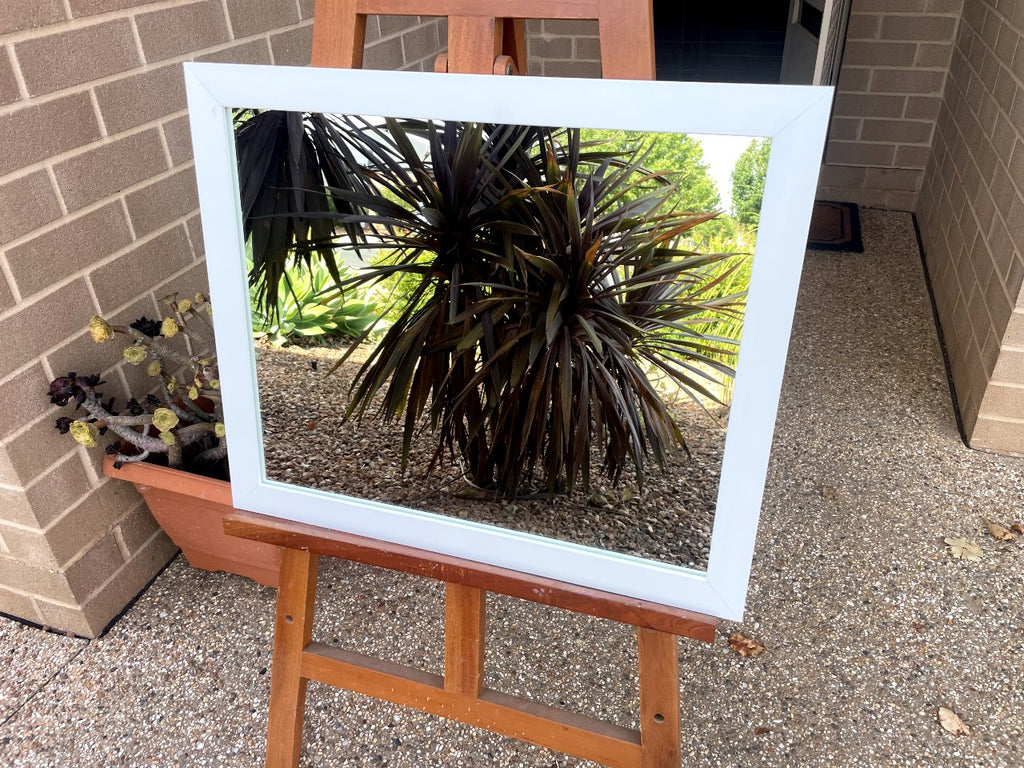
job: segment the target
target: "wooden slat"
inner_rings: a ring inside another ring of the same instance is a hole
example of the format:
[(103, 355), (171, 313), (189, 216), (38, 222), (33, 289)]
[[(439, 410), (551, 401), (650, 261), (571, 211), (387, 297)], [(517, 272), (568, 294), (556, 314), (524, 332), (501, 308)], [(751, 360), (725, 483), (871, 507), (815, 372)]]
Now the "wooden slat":
[(237, 512), (224, 518), (224, 528), (228, 534), (382, 567), (524, 599), (640, 627), (644, 627), (713, 643), (717, 618), (698, 613), (467, 560), (309, 525), (246, 512)]
[(641, 741), (643, 746), (641, 768), (679, 768), (681, 759), (679, 703), (679, 672), (676, 639), (673, 635), (644, 628), (638, 628), (638, 641)]
[(271, 684), (266, 763), (267, 768), (293, 768), (297, 766), (300, 754), (307, 680), (301, 673), (302, 653), (311, 640), (318, 565), (318, 557), (307, 552), (292, 549), (283, 551), (282, 555), (271, 672)]
[(602, 77), (608, 79), (626, 79), (655, 80), (655, 60), (653, 14), (652, 2), (648, 0), (599, 0), (599, 12), (598, 19), (602, 66)]
[(503, 42), (503, 23), (501, 19), (487, 16), (465, 16), (451, 15), (448, 20), (448, 64), (447, 71), (451, 73), (480, 74), (492, 74), (495, 57), (500, 55)]
[(446, 588), (445, 667), (444, 686), (447, 690), (474, 697), (483, 690), (484, 674), (486, 614), (486, 593), (478, 589), (457, 584), (447, 583)]
[[(504, 18), (543, 19), (597, 19), (599, 10), (599, 0), (501, 0), (497, 3), (493, 0), (355, 0), (358, 12), (364, 14), (451, 16), (499, 16)], [(320, 7), (324, 0), (317, 0), (316, 14), (320, 14)], [(338, 2), (338, 0), (325, 0), (329, 2)]]
[(446, 690), (441, 676), (318, 643), (312, 643), (302, 657), (302, 674), (308, 678), (451, 719), (571, 754), (615, 768), (641, 768), (640, 735), (635, 731), (581, 715), (486, 689), (477, 698)]
[(366, 15), (357, 11), (357, 0), (317, 0), (315, 8), (311, 63), (315, 67), (361, 68), (364, 50)]

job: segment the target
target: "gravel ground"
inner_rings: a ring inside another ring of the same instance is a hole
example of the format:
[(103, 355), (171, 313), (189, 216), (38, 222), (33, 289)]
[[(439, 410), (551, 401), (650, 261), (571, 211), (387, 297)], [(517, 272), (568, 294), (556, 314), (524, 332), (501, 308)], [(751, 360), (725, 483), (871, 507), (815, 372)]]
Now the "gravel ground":
[[(989, 536), (981, 518), (1024, 523), (1024, 460), (970, 451), (958, 440), (909, 215), (863, 211), (866, 254), (808, 254), (743, 624), (723, 623), (715, 644), (681, 641), (683, 766), (912, 766), (1015, 767), (1024, 763), (1024, 611), (1024, 541), (1002, 542)], [(262, 764), (274, 593), (244, 579), (192, 570), (178, 558), (102, 639), (84, 642), (0, 621), (0, 764), (15, 766), (250, 766)], [(635, 645), (627, 627), (496, 596), (490, 603), (488, 685), (632, 725), (636, 706)], [(591, 765), (556, 753), (315, 684), (310, 687), (302, 766), (421, 768), (439, 766), (566, 768)], [(440, 668), (441, 586), (433, 582), (334, 561), (323, 568), (317, 638), (436, 671)], [(942, 540), (969, 537), (983, 550), (978, 562), (951, 558)], [(760, 641), (766, 653), (742, 659), (725, 642), (736, 629)], [(948, 733), (936, 721), (941, 705), (957, 712), (973, 733), (968, 737)]]
[(322, 347), (277, 349), (267, 346), (257, 348), (257, 363), (268, 474), (277, 480), (422, 510), (699, 569), (706, 570), (726, 427), (724, 418), (678, 396), (672, 409), (687, 441), (688, 452), (676, 449), (664, 471), (650, 460), (642, 488), (631, 471), (615, 486), (600, 474), (601, 454), (595, 447), (591, 460), (593, 471), (591, 489), (549, 499), (544, 493), (503, 500), (481, 492), (463, 480), (461, 467), (452, 461), (441, 461), (431, 474), (426, 471), (436, 450), (426, 424), (413, 441), (406, 469), (401, 466), (402, 424), (383, 424), (368, 417), (364, 422), (342, 420), (354, 374), (366, 354), (355, 353), (331, 374), (343, 352)]

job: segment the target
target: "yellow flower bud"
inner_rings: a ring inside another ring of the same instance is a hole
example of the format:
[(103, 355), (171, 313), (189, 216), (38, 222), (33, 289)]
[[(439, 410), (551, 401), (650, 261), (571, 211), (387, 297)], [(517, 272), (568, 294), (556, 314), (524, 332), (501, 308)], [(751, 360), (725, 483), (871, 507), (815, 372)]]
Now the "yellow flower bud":
[(154, 361), (149, 364), (147, 370), (147, 374), (152, 377), (158, 376), (162, 370), (162, 366), (160, 361)]
[(162, 432), (173, 429), (179, 422), (179, 417), (172, 409), (160, 407), (154, 410), (152, 417), (152, 425)]
[(215, 435), (219, 438), (223, 438), (226, 434), (226, 430), (225, 425), (221, 422), (217, 422), (214, 426), (214, 431)]
[(192, 307), (192, 302), (188, 299), (180, 299), (177, 304), (177, 311), (183, 314), (187, 312)]
[(129, 346), (124, 349), (123, 354), (124, 360), (133, 365), (137, 365), (145, 361), (148, 356), (148, 351), (145, 347), (137, 346)]
[(176, 443), (176, 439), (175, 435), (171, 432), (160, 432), (160, 438), (167, 446), (172, 446)]
[(173, 394), (177, 390), (178, 382), (175, 376), (171, 376), (168, 380), (166, 386), (167, 392)]
[(196, 386), (192, 386), (189, 391), (188, 396), (191, 400), (196, 400), (199, 396), (199, 391)]
[(194, 304), (199, 305), (203, 304), (206, 300), (206, 297), (201, 293), (196, 293), (193, 300)]
[(112, 327), (101, 317), (94, 315), (90, 320), (88, 327), (93, 341), (97, 343), (102, 343), (107, 341), (113, 337), (114, 333)]
[(218, 389), (220, 388), (220, 384), (219, 379), (211, 379), (209, 382), (210, 386), (214, 389)]
[(88, 447), (96, 447), (96, 440), (99, 434), (99, 431), (95, 424), (79, 420), (75, 420), (70, 424), (69, 429), (70, 433), (75, 440), (82, 445)]
[(164, 337), (168, 338), (172, 337), (179, 332), (179, 327), (174, 318), (166, 317), (163, 321), (161, 327), (161, 333)]

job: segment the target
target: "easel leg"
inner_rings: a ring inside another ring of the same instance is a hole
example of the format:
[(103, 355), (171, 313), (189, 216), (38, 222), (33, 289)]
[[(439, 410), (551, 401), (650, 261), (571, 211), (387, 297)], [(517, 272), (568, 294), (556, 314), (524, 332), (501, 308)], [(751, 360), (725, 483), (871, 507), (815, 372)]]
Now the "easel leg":
[(641, 768), (679, 768), (681, 760), (679, 700), (679, 673), (676, 637), (670, 634), (645, 628), (638, 628), (638, 640), (641, 744), (642, 748)]
[(274, 648), (272, 662), (266, 768), (295, 768), (299, 765), (307, 679), (301, 676), (301, 663), (302, 653), (311, 640), (318, 566), (318, 556), (302, 550), (284, 548), (282, 555), (279, 591), (276, 614)]
[(453, 583), (446, 583), (445, 665), (444, 684), (445, 690), (461, 693), (476, 698), (483, 688), (484, 658), (484, 638), (486, 619), (486, 593), (482, 590)]

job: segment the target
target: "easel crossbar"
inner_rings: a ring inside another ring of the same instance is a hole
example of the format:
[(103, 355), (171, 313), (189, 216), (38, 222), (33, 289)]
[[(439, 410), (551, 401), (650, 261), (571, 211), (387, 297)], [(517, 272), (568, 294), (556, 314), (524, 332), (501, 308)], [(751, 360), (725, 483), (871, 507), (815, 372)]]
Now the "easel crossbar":
[(224, 518), (224, 529), (227, 534), (289, 548), (386, 568), (506, 595), (632, 625), (708, 642), (714, 641), (717, 619), (706, 615), (467, 560), (313, 526), (245, 512), (237, 512)]
[(565, 752), (615, 768), (640, 768), (642, 755), (640, 732), (486, 688), (476, 697), (445, 689), (443, 676), (319, 643), (310, 643), (301, 655), (301, 677), (409, 707)]

